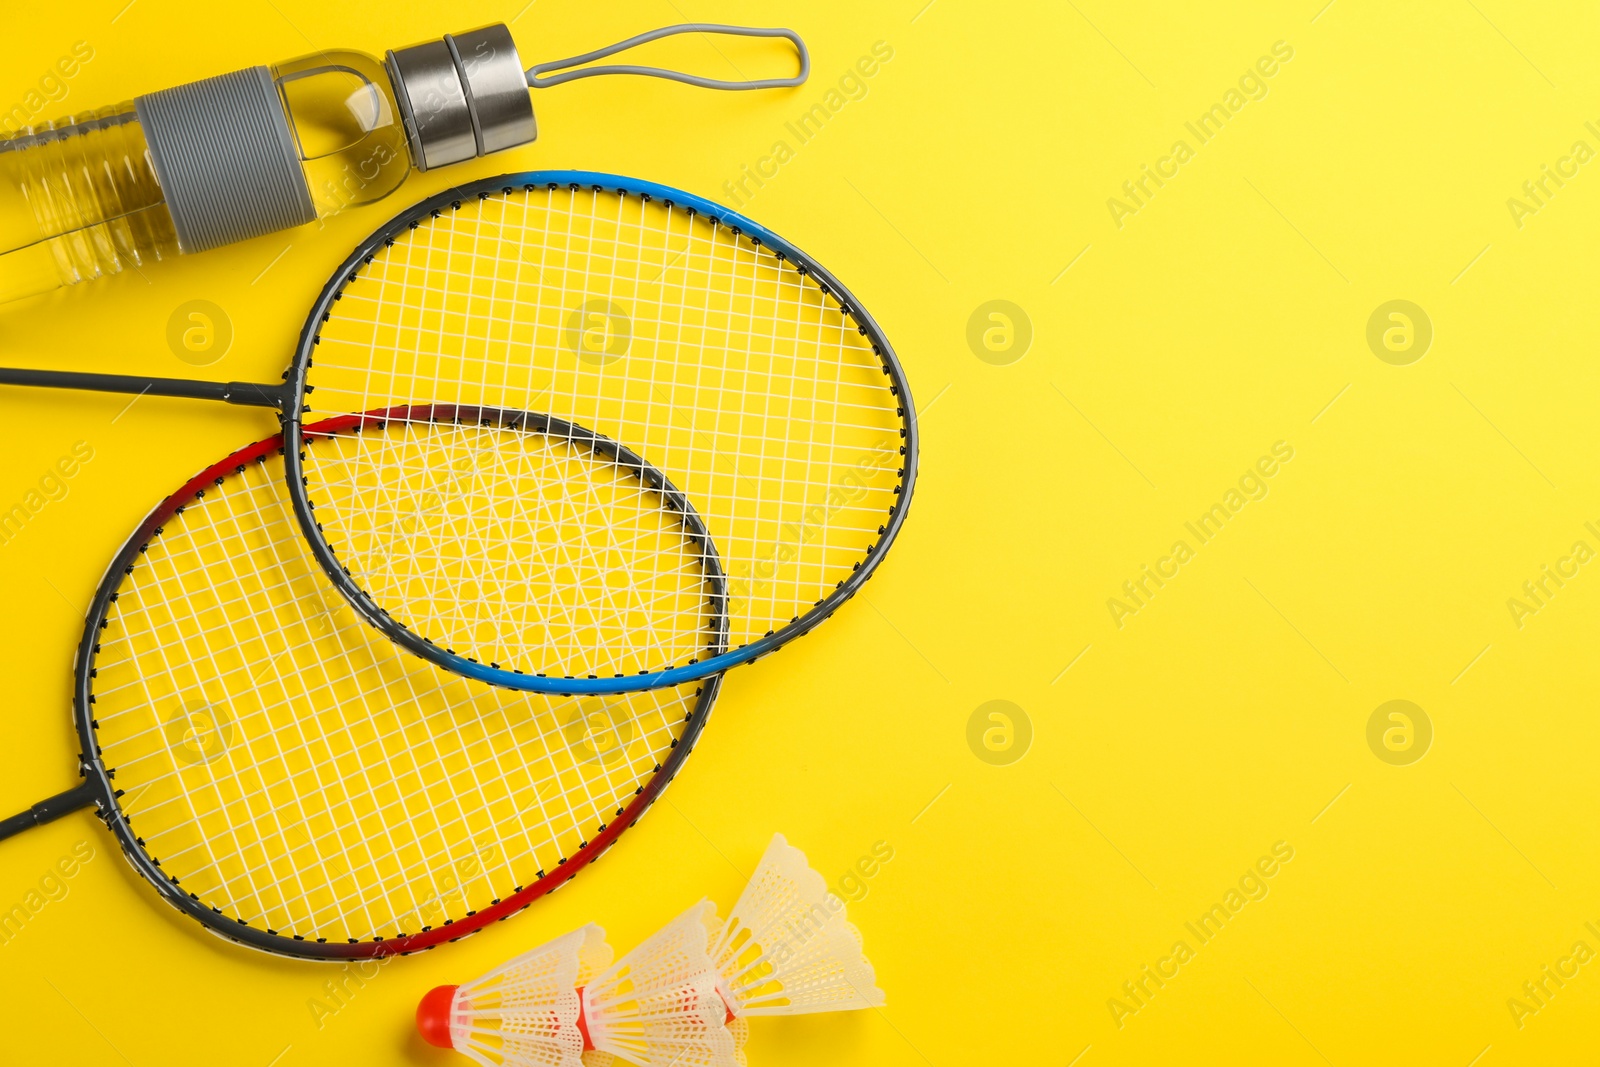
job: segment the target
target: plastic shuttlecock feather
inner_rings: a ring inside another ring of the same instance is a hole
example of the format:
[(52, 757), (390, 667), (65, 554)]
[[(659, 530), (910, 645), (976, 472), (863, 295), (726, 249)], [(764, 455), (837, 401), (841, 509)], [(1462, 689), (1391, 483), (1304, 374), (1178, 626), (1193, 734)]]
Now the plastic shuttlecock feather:
[(471, 984), (433, 989), (418, 1009), (418, 1026), (432, 1043), (457, 1049), (487, 1067), (613, 1067), (618, 1058), (641, 1067), (743, 1067), (748, 1016), (832, 1012), (882, 1006), (884, 999), (855, 927), (846, 919), (845, 906), (801, 853), (776, 834), (749, 883), (723, 923), (711, 901), (701, 901), (612, 965), (601, 928), (591, 925), (529, 952)]
[(578, 988), (611, 962), (612, 953), (601, 927), (591, 924), (523, 954), (467, 985), (437, 987), (424, 997), (417, 1011), (417, 1026), (426, 1040), (435, 1045), (452, 1048), (487, 1067), (581, 1067), (586, 1042), (581, 1024), (581, 1002)]
[(775, 837), (709, 950), (718, 972), (719, 989), (734, 1016), (795, 1014), (840, 1011), (882, 1006), (885, 994), (877, 988), (873, 968), (863, 954), (861, 935), (847, 919), (844, 903), (809, 864), (803, 852), (789, 845), (781, 834)]
[(701, 901), (586, 984), (582, 992), (583, 1020), (593, 1051), (583, 1057), (588, 1067), (604, 1067), (612, 1055), (642, 1067), (742, 1067), (744, 1060), (734, 1033), (729, 1030), (730, 1011), (717, 989), (717, 976), (707, 950), (716, 929), (716, 908), (710, 901)]

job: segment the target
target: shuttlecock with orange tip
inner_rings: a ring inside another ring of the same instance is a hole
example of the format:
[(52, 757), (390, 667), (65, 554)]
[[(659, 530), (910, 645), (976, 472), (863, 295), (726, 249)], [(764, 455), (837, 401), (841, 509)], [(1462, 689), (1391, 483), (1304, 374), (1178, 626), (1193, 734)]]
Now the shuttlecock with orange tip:
[(459, 986), (440, 986), (427, 993), (417, 1009), (417, 1027), (426, 1041), (437, 1046), (451, 1048), (488, 1067), (581, 1067), (585, 1043), (579, 987), (611, 962), (612, 954), (602, 929), (592, 923), (523, 954), (470, 983)]
[(418, 1026), (432, 1043), (457, 1049), (487, 1067), (612, 1067), (618, 1059), (642, 1067), (743, 1067), (749, 1016), (842, 1011), (882, 1006), (884, 999), (855, 927), (846, 918), (845, 907), (800, 851), (775, 834), (751, 880), (723, 922), (711, 901), (699, 902), (614, 964), (600, 928), (590, 925), (522, 956), (469, 985), (433, 989), (418, 1010)]
[(718, 976), (718, 990), (733, 1018), (758, 1015), (785, 1015), (853, 1010), (884, 1005), (884, 993), (877, 988), (874, 970), (864, 955), (860, 933), (847, 919), (844, 902), (830, 890), (803, 853), (778, 834), (773, 837), (759, 865), (709, 948)]
[(743, 1067), (740, 1034), (727, 1028), (732, 1016), (717, 988), (717, 975), (707, 949), (717, 927), (715, 905), (702, 900), (587, 983), (581, 991), (583, 1028), (591, 1050), (582, 1056), (586, 1067), (607, 1067), (615, 1057), (643, 1067), (671, 1064), (675, 1067)]

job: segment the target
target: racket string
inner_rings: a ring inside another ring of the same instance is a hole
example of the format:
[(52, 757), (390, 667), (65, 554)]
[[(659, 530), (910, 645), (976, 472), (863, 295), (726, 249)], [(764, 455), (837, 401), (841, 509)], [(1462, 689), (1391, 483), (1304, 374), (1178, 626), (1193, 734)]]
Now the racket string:
[[(118, 771), (128, 817), (178, 884), (253, 923), (342, 940), (396, 933), (416, 915), (445, 916), (507, 895), (565, 857), (646, 780), (688, 715), (688, 694), (675, 691), (629, 698), (623, 722), (636, 734), (615, 759), (601, 759), (577, 775), (566, 721), (581, 722), (582, 703), (512, 695), (411, 663), (340, 608), (324, 614), (327, 601), (313, 592), (321, 580), (301, 547), (273, 476), (251, 468), (187, 509), (140, 556), (102, 634), (96, 700), (101, 755)], [(171, 737), (172, 712), (197, 699), (225, 716), (237, 740), (200, 759)], [(271, 632), (304, 634), (267, 654), (259, 652)], [(464, 740), (459, 735), (475, 721), (495, 723)], [(487, 838), (499, 855), (494, 860), (476, 843)]]
[[(748, 594), (738, 603), (732, 639), (735, 646), (783, 625), (825, 599), (871, 552), (898, 501), (903, 417), (880, 354), (819, 287), (772, 253), (699, 216), (614, 193), (560, 189), (516, 193), (468, 203), (402, 235), (347, 285), (319, 338), (315, 402), (320, 408), (379, 407), (413, 396), (522, 409), (551, 409), (637, 447), (695, 502), (730, 577), (747, 576)], [(627, 304), (631, 338), (623, 355), (603, 351), (592, 366), (569, 336), (594, 301), (603, 320), (617, 303)], [(454, 646), (474, 659), (515, 662), (518, 650), (490, 643)], [(473, 501), (483, 507), (497, 495), (490, 490)]]
[[(661, 648), (690, 659), (704, 650), (710, 553), (685, 534), (680, 522), (656, 493), (643, 490), (638, 465), (595, 463), (558, 438), (489, 428), (392, 420), (381, 433), (365, 432), (340, 441), (338, 451), (308, 454), (306, 469), (326, 487), (324, 532), (342, 548), (341, 558), (364, 574), (364, 584), (382, 602), (404, 602), (407, 624), (455, 647), (483, 641), (475, 626), (488, 627), (515, 663), (535, 654), (571, 673), (632, 673), (655, 665), (647, 658)], [(403, 492), (392, 492), (412, 474), (425, 477), (443, 468), (463, 473), (449, 485), (413, 483)], [(374, 502), (369, 486), (374, 468), (388, 472), (378, 482), (386, 499)], [(385, 533), (414, 522), (418, 532), (405, 541)], [(513, 465), (512, 455), (533, 461)], [(570, 450), (552, 456), (545, 448)]]
[[(309, 754), (314, 745), (327, 746), (328, 739), (325, 735), (313, 738), (306, 735), (304, 721), (296, 716), (292, 719), (299, 743), (298, 747)], [(295, 914), (294, 903), (308, 899), (308, 891), (302, 884), (294, 894), (282, 893), (291, 922), (311, 920), (312, 916)], [(317, 777), (315, 795), (326, 798), (330, 792), (330, 782), (323, 774), (327, 760), (313, 760), (310, 764), (311, 772)], [(289, 840), (289, 827), (284, 824), (281, 808), (270, 805), (262, 805), (276, 822), (272, 839)], [(291, 795), (299, 816), (296, 827), (309, 826), (318, 813), (306, 811), (304, 795), (298, 791)], [(190, 791), (184, 778), (180, 776), (177, 780), (182, 788), (182, 796), (190, 811), (190, 820), (193, 825), (202, 825), (202, 813), (196, 810)], [(289, 754), (283, 745), (281, 733), (274, 731), (267, 734), (274, 743), (272, 757), (281, 766), (287, 767)], [(257, 892), (252, 909), (243, 908), (245, 901), (229, 892), (227, 901), (237, 910), (263, 914), (268, 910)], [(252, 820), (249, 826), (250, 838), (257, 842), (268, 840), (254, 819), (257, 808), (247, 802), (242, 809)], [(345, 870), (353, 870), (359, 865), (351, 855), (347, 843), (335, 837), (334, 843), (339, 846), (339, 857)], [(242, 860), (247, 849), (239, 839), (239, 829), (230, 825), (234, 848), (231, 860)], [(212, 848), (213, 837), (202, 837), (199, 847), (206, 848), (210, 868), (217, 870), (222, 869)], [(247, 889), (256, 887), (258, 870), (246, 867), (240, 874)], [(285, 681), (277, 669), (277, 659), (269, 659), (267, 666), (277, 676), (274, 680), (281, 688)], [(234, 568), (234, 556), (225, 553), (221, 557), (231, 572)], [(226, 893), (239, 878), (237, 875), (220, 886)], [(258, 506), (251, 517), (254, 523), (260, 523), (264, 519)], [(363, 765), (359, 769), (369, 790), (372, 784)], [(327, 661), (311, 660), (312, 665), (326, 670)], [(181, 587), (159, 584), (154, 587), (159, 591)], [(238, 768), (233, 766), (231, 778), (237, 781), (240, 777)], [(233, 752), (225, 750), (224, 754), (232, 766)], [(188, 858), (181, 852), (167, 860)], [(223, 532), (223, 536), (239, 534), (237, 530)], [(292, 869), (292, 877), (298, 880), (298, 869)], [(220, 786), (214, 779), (210, 786), (215, 790)], [(237, 639), (230, 626), (228, 637)], [(231, 577), (237, 582), (238, 575), (235, 570)], [(388, 906), (392, 903), (385, 897), (384, 904)], [(230, 513), (225, 518), (234, 519)], [(393, 847), (392, 839), (387, 843)]]

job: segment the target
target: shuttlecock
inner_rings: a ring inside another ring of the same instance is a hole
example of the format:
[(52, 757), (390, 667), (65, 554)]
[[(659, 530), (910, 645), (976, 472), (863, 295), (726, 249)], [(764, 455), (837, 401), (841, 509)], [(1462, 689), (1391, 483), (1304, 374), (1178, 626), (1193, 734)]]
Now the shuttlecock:
[(758, 867), (709, 949), (718, 974), (718, 990), (734, 1017), (842, 1011), (882, 1006), (886, 998), (876, 984), (873, 968), (863, 954), (861, 935), (847, 919), (844, 902), (829, 890), (822, 876), (812, 869), (803, 852), (789, 845), (780, 833), (772, 839)]
[(417, 1027), (430, 1044), (453, 1049), (488, 1067), (581, 1067), (585, 1042), (579, 987), (611, 962), (612, 953), (601, 927), (590, 924), (523, 954), (467, 985), (436, 987), (425, 996), (417, 1009)]
[(707, 949), (717, 927), (715, 905), (702, 900), (587, 983), (581, 991), (582, 1025), (592, 1051), (582, 1056), (585, 1067), (607, 1067), (613, 1056), (643, 1067), (671, 1064), (675, 1067), (743, 1067), (741, 1028), (729, 1029), (730, 1009), (718, 991), (718, 977)]
[(467, 986), (441, 986), (424, 997), (417, 1023), (430, 1043), (456, 1049), (488, 1067), (612, 1067), (619, 1058), (638, 1067), (743, 1067), (749, 1016), (842, 1011), (882, 1006), (884, 999), (855, 927), (846, 918), (845, 907), (800, 851), (775, 834), (752, 878), (723, 923), (711, 901), (700, 901), (614, 964), (600, 927), (590, 925), (525, 954)]

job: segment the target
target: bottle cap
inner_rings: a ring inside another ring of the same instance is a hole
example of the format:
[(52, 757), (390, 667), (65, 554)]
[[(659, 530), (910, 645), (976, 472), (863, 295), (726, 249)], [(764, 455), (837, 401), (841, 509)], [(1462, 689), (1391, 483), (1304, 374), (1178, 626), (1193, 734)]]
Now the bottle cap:
[(497, 24), (388, 52), (386, 61), (403, 116), (414, 164), (423, 171), (534, 141), (537, 132), (526, 76), (508, 27)]

